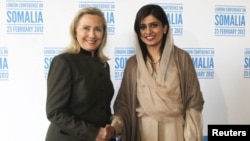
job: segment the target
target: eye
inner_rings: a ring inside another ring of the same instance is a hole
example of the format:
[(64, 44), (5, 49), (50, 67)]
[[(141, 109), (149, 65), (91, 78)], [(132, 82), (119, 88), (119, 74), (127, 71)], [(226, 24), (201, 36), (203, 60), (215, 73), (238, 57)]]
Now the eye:
[(158, 27), (158, 23), (152, 23), (151, 22), (150, 27), (155, 28), (153, 27)]
[(89, 31), (90, 29), (90, 27), (86, 26), (84, 26), (83, 29), (85, 31)]
[(142, 26), (141, 24), (139, 28), (141, 29), (139, 30), (143, 30), (146, 29), (146, 25), (142, 24)]
[(94, 30), (98, 32), (103, 32), (103, 28), (101, 27), (96, 27)]

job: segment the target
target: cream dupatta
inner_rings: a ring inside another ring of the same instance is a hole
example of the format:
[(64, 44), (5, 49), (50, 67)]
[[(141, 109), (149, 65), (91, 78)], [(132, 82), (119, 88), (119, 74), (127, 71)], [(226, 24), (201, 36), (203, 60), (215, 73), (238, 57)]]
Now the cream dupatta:
[(137, 95), (140, 106), (137, 110), (139, 116), (143, 116), (145, 114), (156, 120), (161, 121), (168, 121), (169, 118), (181, 115), (183, 111), (183, 106), (180, 91), (180, 80), (179, 80), (177, 68), (174, 61), (173, 56), (174, 46), (172, 37), (171, 30), (169, 30), (164, 50), (163, 51), (160, 62), (157, 76), (154, 78), (149, 71), (143, 59), (142, 53), (139, 45), (136, 46), (136, 57), (138, 62), (137, 81)]

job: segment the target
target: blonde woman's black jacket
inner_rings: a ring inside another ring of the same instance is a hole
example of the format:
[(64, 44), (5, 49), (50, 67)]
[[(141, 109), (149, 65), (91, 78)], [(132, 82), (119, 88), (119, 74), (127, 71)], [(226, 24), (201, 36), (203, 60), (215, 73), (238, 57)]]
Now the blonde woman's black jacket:
[(46, 137), (46, 141), (94, 141), (100, 127), (104, 126), (110, 122), (111, 111), (110, 104), (114, 93), (114, 89), (110, 77), (110, 71), (109, 64), (101, 62), (97, 57), (91, 57), (89, 52), (82, 50), (77, 54), (64, 53), (54, 57), (51, 63), (47, 80), (47, 92), (46, 111), (48, 120), (51, 122)]

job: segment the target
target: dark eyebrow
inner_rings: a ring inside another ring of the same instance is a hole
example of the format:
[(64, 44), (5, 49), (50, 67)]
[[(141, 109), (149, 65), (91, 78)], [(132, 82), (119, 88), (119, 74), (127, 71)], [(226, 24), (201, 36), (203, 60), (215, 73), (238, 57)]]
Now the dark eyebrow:
[(160, 24), (160, 22), (156, 21), (157, 22), (152, 22), (148, 24)]
[[(156, 21), (154, 22), (147, 23), (150, 24), (160, 24), (160, 22)], [(146, 25), (143, 23), (139, 24), (142, 25)]]

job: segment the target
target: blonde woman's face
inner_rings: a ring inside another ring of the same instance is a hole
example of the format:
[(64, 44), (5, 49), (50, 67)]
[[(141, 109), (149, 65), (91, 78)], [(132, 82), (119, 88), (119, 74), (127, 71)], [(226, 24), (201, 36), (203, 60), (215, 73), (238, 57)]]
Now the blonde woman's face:
[(103, 40), (104, 30), (103, 25), (103, 21), (101, 17), (97, 15), (85, 14), (79, 20), (78, 24), (76, 28), (76, 38), (80, 46), (85, 50), (90, 52), (94, 52), (99, 47)]
[(164, 32), (166, 32), (167, 27), (162, 25), (162, 23), (156, 18), (152, 15), (148, 15), (141, 21), (140, 28), (140, 36), (141, 40), (145, 43), (147, 47), (160, 47), (162, 40)]

